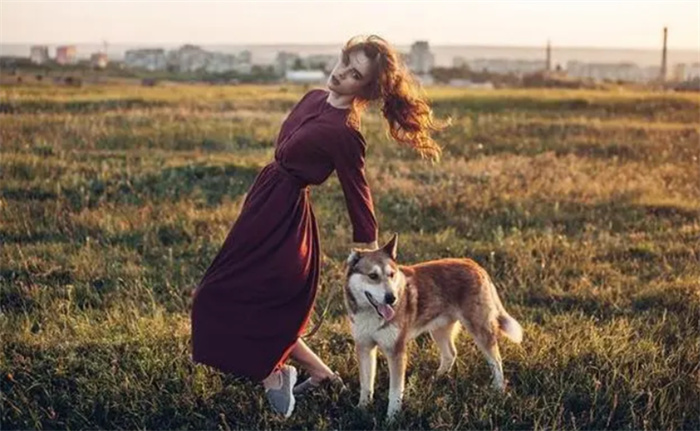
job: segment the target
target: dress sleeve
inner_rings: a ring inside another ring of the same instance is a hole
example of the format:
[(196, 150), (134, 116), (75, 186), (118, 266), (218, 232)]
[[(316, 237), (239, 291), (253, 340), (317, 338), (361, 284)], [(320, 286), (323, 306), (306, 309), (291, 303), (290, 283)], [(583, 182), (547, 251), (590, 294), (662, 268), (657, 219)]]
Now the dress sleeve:
[(374, 212), (374, 207), (370, 189), (365, 176), (365, 160), (366, 144), (361, 134), (349, 128), (346, 133), (339, 134), (342, 140), (336, 144), (333, 157), (335, 169), (344, 194), (347, 208), (353, 229), (353, 241), (367, 243), (377, 240), (377, 224)]

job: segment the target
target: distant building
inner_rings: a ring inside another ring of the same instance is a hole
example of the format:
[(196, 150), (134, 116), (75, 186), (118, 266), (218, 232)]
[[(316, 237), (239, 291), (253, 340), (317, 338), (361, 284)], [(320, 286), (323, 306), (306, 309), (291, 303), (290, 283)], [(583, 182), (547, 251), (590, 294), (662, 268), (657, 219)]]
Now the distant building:
[(287, 71), (292, 69), (296, 63), (301, 61), (299, 54), (282, 51), (277, 53), (274, 65), (274, 69), (277, 74), (281, 75), (285, 75)]
[(598, 81), (608, 80), (613, 81), (640, 82), (649, 82), (658, 79), (660, 68), (652, 66), (646, 67), (641, 67), (633, 63), (584, 63), (576, 61), (569, 61), (566, 68), (567, 76), (575, 78), (589, 78)]
[(411, 71), (417, 74), (426, 74), (430, 73), (434, 66), (435, 61), (433, 53), (429, 50), (429, 45), (427, 41), (417, 41), (411, 46), (411, 50), (408, 56), (408, 66)]
[(239, 62), (244, 64), (245, 63), (252, 64), (252, 55), (251, 51), (247, 50), (245, 50), (237, 54), (237, 58)]
[(497, 74), (514, 74), (520, 76), (546, 70), (547, 64), (547, 60), (530, 60), (508, 59), (503, 58), (487, 59), (480, 58), (478, 59), (467, 60), (461, 57), (455, 57), (453, 60), (453, 67), (458, 68), (466, 67), (475, 72), (487, 72)]
[(692, 80), (700, 79), (700, 63), (695, 62), (689, 65), (687, 68), (683, 78), (687, 81)]
[(447, 85), (454, 87), (466, 88), (489, 89), (494, 89), (494, 85), (489, 81), (481, 83), (474, 82), (470, 80), (466, 79), (451, 79)]
[(672, 80), (679, 82), (686, 82), (700, 79), (700, 63), (693, 63), (691, 64), (676, 64), (674, 68), (673, 73)]
[(338, 60), (338, 55), (317, 54), (319, 55), (311, 55), (305, 58), (305, 66), (309, 69), (322, 70), (327, 73), (330, 73), (333, 69)]
[(234, 63), (233, 71), (234, 71), (240, 74), (251, 74), (252, 72), (253, 65), (249, 62), (242, 62), (238, 58), (235, 64)]
[(212, 73), (220, 73), (232, 71), (236, 68), (237, 60), (235, 56), (230, 54), (226, 54), (215, 52), (208, 55), (208, 60), (205, 66), (205, 71)]
[(253, 62), (252, 64), (252, 53), (248, 50), (244, 50), (236, 55), (236, 61), (233, 70), (241, 74), (250, 74), (252, 71)]
[(250, 74), (252, 71), (252, 56), (250, 51), (243, 51), (237, 55), (227, 54), (216, 52), (208, 52), (202, 58), (206, 60), (205, 71), (212, 73), (223, 73), (233, 71), (242, 74)]
[(182, 72), (193, 72), (206, 69), (212, 55), (212, 54), (198, 46), (187, 44), (182, 46), (176, 51), (172, 51), (169, 53), (168, 60), (169, 65)]
[(77, 63), (77, 51), (75, 45), (69, 45), (65, 46), (61, 46), (57, 47), (56, 52), (56, 62), (61, 65), (73, 64)]
[(651, 81), (659, 76), (660, 72), (660, 68), (655, 66), (646, 66), (644, 67), (638, 67), (641, 71), (640, 78), (638, 82), (647, 82)]
[(108, 63), (108, 57), (106, 53), (99, 52), (97, 53), (93, 53), (90, 58), (90, 63), (93, 68), (103, 69), (107, 67)]
[(674, 81), (678, 82), (680, 81), (684, 81), (685, 72), (686, 68), (686, 64), (680, 63), (675, 65), (672, 71), (671, 80)]
[(30, 51), (30, 61), (35, 64), (43, 64), (49, 60), (48, 46), (44, 45), (34, 45), (36, 46), (31, 46)]
[(127, 51), (125, 57), (125, 66), (132, 68), (139, 68), (152, 71), (161, 70), (167, 70), (175, 72), (194, 72), (223, 73), (233, 71), (243, 74), (250, 74), (253, 66), (249, 61), (252, 57), (249, 51), (243, 51), (239, 56), (218, 52), (209, 52), (198, 46), (186, 44), (177, 49), (166, 52), (162, 49), (141, 49)]
[(325, 83), (327, 79), (327, 75), (323, 71), (317, 70), (289, 70), (285, 72), (285, 80), (292, 83), (307, 84), (320, 84)]
[(125, 56), (124, 63), (126, 67), (131, 68), (145, 69), (151, 71), (158, 71), (165, 70), (167, 66), (165, 51), (159, 48), (157, 49), (139, 49), (126, 51)]

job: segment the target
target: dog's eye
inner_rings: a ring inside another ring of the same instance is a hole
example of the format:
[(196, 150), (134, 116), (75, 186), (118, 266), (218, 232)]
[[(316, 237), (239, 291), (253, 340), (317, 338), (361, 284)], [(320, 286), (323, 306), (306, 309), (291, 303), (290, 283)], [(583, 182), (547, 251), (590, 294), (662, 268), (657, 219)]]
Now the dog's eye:
[(388, 278), (390, 278), (390, 279), (394, 277), (395, 273), (391, 272), (392, 273), (388, 273)]
[(372, 273), (368, 275), (370, 279), (375, 281), (379, 279), (379, 278), (378, 274), (374, 273)]

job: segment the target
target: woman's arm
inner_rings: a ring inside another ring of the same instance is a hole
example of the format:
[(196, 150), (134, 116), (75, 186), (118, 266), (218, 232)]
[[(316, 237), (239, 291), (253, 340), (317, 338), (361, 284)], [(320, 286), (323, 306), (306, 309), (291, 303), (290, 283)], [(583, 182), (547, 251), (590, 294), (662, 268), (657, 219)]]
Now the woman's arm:
[(346, 129), (337, 134), (338, 141), (333, 146), (333, 160), (338, 178), (344, 194), (347, 208), (353, 230), (352, 242), (361, 244), (376, 249), (377, 237), (377, 223), (374, 212), (374, 207), (370, 189), (365, 176), (365, 151), (366, 145), (360, 133)]

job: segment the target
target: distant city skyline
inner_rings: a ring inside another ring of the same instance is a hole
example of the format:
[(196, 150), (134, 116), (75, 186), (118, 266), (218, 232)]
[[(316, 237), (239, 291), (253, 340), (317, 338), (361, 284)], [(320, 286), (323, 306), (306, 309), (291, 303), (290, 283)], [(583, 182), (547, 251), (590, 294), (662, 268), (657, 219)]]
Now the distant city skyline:
[(521, 46), (542, 46), (550, 39), (555, 46), (645, 49), (661, 47), (663, 26), (669, 27), (668, 49), (700, 50), (700, 2), (696, 1), (461, 1), (290, 1), (138, 1), (85, 0), (63, 1), (3, 0), (0, 4), (0, 44), (97, 44), (105, 40), (110, 43), (151, 45), (186, 43), (202, 44), (273, 45), (342, 43), (352, 35), (373, 33), (381, 35), (396, 45), (409, 45), (416, 40), (427, 40), (432, 45)]

